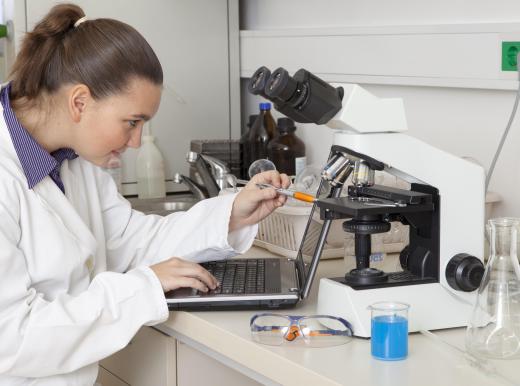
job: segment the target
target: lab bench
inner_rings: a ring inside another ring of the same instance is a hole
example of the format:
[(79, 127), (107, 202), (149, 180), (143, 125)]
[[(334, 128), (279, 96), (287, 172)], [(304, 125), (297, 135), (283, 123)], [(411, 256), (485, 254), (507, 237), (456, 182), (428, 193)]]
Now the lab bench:
[[(256, 343), (250, 338), (249, 321), (255, 311), (230, 311), (192, 312), (174, 311), (166, 322), (154, 327), (143, 327), (127, 347), (101, 363), (99, 379), (103, 386), (131, 385), (136, 386), (176, 386), (205, 385), (248, 386), (264, 384), (269, 385), (373, 385), (377, 386), (406, 385), (436, 386), (441, 385), (520, 385), (518, 371), (520, 360), (502, 361), (488, 361), (485, 365), (485, 370), (469, 362), (459, 350), (464, 348), (465, 332), (463, 328), (435, 331), (435, 337), (428, 337), (417, 332), (409, 336), (409, 357), (404, 361), (386, 362), (373, 359), (370, 354), (370, 340), (355, 338), (346, 345), (324, 348), (307, 348), (290, 344), (280, 347), (267, 346)], [(335, 276), (345, 270), (342, 259), (321, 261), (310, 298), (297, 305), (294, 309), (276, 311), (302, 315), (315, 313), (319, 277)], [(265, 257), (274, 255), (258, 247), (254, 247), (244, 255), (248, 257)], [(436, 337), (444, 342), (437, 342)]]

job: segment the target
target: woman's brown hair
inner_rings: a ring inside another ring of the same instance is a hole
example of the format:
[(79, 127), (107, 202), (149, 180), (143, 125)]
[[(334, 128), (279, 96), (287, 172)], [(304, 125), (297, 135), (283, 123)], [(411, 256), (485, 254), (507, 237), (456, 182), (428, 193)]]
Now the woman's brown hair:
[(93, 97), (99, 99), (123, 91), (131, 78), (137, 77), (146, 79), (157, 85), (162, 85), (163, 75), (160, 63), (154, 52), (142, 35), (129, 25), (113, 19), (104, 19), (86, 20), (76, 26), (75, 23), (85, 15), (81, 8), (72, 4), (61, 4), (53, 7), (47, 15), (25, 37), (10, 74), (11, 84), (11, 101), (22, 99), (26, 101), (33, 101), (43, 92), (51, 94), (66, 84), (84, 84), (88, 86)]

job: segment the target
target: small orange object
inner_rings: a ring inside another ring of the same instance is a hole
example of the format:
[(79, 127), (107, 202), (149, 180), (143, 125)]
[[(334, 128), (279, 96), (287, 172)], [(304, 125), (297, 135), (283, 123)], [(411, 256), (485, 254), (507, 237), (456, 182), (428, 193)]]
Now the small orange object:
[(289, 330), (285, 336), (285, 339), (289, 341), (293, 341), (295, 339), (300, 335), (298, 327), (295, 325), (291, 325)]
[(295, 199), (306, 202), (311, 203), (313, 203), (318, 200), (313, 196), (309, 194), (301, 192), (282, 188), (278, 188), (272, 185), (264, 183), (256, 183), (256, 187), (257, 186), (262, 189), (267, 188), (274, 188), (277, 193), (292, 197)]
[(301, 192), (294, 192), (294, 198), (305, 202), (313, 203), (316, 199), (314, 196)]

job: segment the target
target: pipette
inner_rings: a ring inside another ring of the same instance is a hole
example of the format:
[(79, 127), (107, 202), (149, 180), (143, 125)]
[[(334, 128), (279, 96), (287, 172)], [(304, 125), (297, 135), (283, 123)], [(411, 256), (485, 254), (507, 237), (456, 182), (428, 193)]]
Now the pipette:
[[(278, 188), (270, 184), (264, 183), (256, 183), (255, 185), (261, 189), (268, 188), (274, 188), (277, 193), (292, 197), (297, 200), (304, 201), (304, 202), (313, 203), (317, 201), (317, 198), (309, 194), (297, 191), (282, 188)], [(237, 183), (246, 185), (249, 181), (237, 179)]]

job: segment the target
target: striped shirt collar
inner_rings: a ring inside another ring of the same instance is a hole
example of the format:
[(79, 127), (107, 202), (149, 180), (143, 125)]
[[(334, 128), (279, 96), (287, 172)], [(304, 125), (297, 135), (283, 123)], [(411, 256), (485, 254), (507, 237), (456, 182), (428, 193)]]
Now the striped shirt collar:
[(29, 189), (31, 189), (49, 175), (62, 191), (65, 192), (63, 184), (59, 173), (62, 162), (66, 159), (70, 160), (76, 158), (77, 154), (71, 149), (67, 148), (59, 149), (49, 154), (40, 144), (39, 145), (29, 133), (21, 124), (16, 117), (10, 105), (9, 97), (10, 91), (10, 83), (2, 88), (0, 92), (0, 101), (2, 105), (4, 118), (16, 152), (28, 182)]

